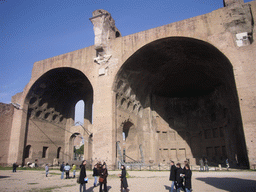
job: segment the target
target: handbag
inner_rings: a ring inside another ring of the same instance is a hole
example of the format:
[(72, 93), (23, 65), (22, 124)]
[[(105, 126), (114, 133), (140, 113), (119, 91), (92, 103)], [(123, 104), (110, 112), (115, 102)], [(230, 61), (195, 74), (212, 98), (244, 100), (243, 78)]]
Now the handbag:
[(99, 181), (101, 183), (105, 182), (104, 181), (104, 178), (101, 178), (100, 176)]

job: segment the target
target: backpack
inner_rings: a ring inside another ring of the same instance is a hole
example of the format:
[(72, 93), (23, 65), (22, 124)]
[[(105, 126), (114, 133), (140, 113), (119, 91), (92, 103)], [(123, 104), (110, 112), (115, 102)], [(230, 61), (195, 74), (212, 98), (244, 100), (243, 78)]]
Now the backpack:
[(63, 164), (61, 164), (60, 169), (61, 172), (63, 172), (64, 168)]

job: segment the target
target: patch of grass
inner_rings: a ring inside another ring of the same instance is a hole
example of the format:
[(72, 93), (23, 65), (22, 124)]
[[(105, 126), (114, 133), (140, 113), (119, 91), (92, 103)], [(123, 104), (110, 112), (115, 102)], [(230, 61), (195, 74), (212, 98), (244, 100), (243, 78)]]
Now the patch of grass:
[(61, 188), (66, 187), (71, 187), (77, 185), (75, 184), (71, 184), (73, 185), (69, 185), (59, 186), (51, 187), (40, 189), (33, 189), (28, 192), (52, 192), (52, 190)]
[(51, 172), (48, 174), (55, 175), (61, 175), (61, 173), (53, 173), (55, 172), (51, 173)]
[(29, 185), (33, 185), (38, 184), (40, 183), (26, 183)]

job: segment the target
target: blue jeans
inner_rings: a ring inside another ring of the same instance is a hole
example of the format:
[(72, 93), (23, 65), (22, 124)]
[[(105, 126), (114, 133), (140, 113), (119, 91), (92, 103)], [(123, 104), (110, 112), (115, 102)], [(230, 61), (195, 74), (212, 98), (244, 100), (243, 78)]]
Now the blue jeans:
[(175, 191), (180, 192), (182, 189), (182, 187), (180, 187)]
[(49, 172), (47, 170), (46, 173), (46, 177), (47, 177)]
[(76, 170), (73, 170), (73, 176), (75, 179), (75, 176)]
[(64, 179), (64, 171), (62, 171), (61, 175), (61, 179)]
[(97, 184), (97, 176), (94, 176), (94, 186), (98, 185)]
[(174, 188), (175, 181), (172, 181), (171, 188), (170, 192), (173, 192)]
[(185, 192), (191, 192), (191, 189), (185, 188)]
[(80, 192), (82, 192), (82, 188), (83, 188), (83, 192), (86, 192), (86, 183), (82, 183), (84, 184), (80, 184)]

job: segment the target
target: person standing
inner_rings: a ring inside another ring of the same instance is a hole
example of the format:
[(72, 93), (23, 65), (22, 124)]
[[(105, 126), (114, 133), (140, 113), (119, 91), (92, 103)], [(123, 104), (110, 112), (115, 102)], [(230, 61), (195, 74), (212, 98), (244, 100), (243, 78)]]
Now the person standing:
[(60, 167), (60, 171), (62, 172), (61, 175), (61, 179), (64, 179), (64, 166), (65, 166), (63, 161)]
[(172, 181), (171, 188), (171, 192), (173, 192), (175, 184), (176, 178), (176, 166), (175, 166), (173, 161), (171, 161), (171, 166), (169, 180)]
[(185, 165), (185, 172), (184, 170), (185, 178), (185, 192), (191, 192), (192, 184), (191, 186), (191, 181), (192, 173), (190, 169), (190, 167), (187, 163), (187, 165)]
[(228, 159), (227, 157), (226, 162), (227, 170), (229, 170), (229, 164)]
[(176, 191), (179, 192), (180, 192), (183, 187), (183, 174), (184, 172), (182, 168), (181, 167), (180, 163), (177, 163), (176, 166), (177, 167), (176, 172), (176, 183), (177, 187)]
[(107, 180), (108, 172), (106, 168), (106, 164), (103, 164), (101, 169), (100, 170), (100, 175), (99, 173), (100, 179), (99, 177), (100, 187), (99, 192), (102, 192), (102, 184), (104, 184), (104, 192), (107, 192)]
[(209, 171), (208, 162), (206, 158), (205, 159), (205, 163), (204, 161), (205, 167), (205, 171)]
[(93, 170), (94, 183), (94, 187), (98, 186), (97, 185), (97, 176), (99, 176), (97, 164), (95, 164)]
[(80, 188), (80, 192), (82, 192), (82, 188), (83, 188), (83, 192), (87, 191), (86, 190), (87, 177), (86, 172), (86, 160), (84, 160), (80, 166), (80, 174), (79, 178)]
[(16, 169), (18, 166), (16, 161), (14, 164), (13, 162), (13, 172), (16, 172)]
[(49, 168), (48, 164), (46, 164), (45, 169), (46, 173), (46, 177), (48, 177), (49, 172)]
[(199, 161), (200, 167), (200, 171), (204, 171), (204, 165), (202, 157)]
[(75, 179), (76, 171), (76, 165), (74, 164), (72, 164), (73, 179), (74, 177)]
[(66, 166), (64, 168), (66, 175), (66, 179), (70, 178), (69, 177), (69, 175), (70, 167), (68, 163), (66, 163)]
[(124, 165), (121, 165), (121, 170), (122, 170), (121, 174), (117, 175), (121, 178), (121, 192), (123, 192), (123, 187), (125, 190), (125, 192), (126, 192), (130, 191), (128, 189), (128, 184), (126, 176), (126, 169)]

